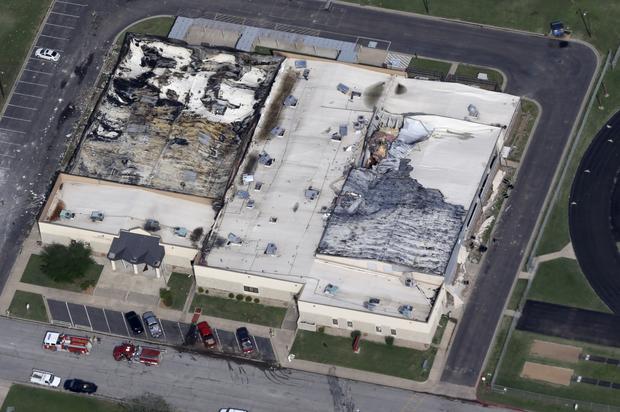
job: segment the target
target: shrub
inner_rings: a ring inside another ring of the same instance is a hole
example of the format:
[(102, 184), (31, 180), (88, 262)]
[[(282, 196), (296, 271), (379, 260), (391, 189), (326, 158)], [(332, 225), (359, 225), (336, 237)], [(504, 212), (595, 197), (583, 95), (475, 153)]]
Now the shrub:
[(197, 289), (199, 294), (200, 292), (201, 294), (204, 293), (204, 288), (202, 287), (198, 287)]
[(394, 344), (394, 337), (392, 336), (387, 336), (386, 335), (385, 340), (386, 345), (391, 346)]
[(254, 303), (258, 304), (260, 301), (260, 299), (259, 298), (255, 298), (253, 299)]
[(250, 302), (252, 301), (252, 297), (250, 296), (246, 296), (245, 299), (246, 302)]
[(41, 255), (42, 259), (41, 270), (54, 281), (67, 283), (83, 277), (87, 270), (95, 263), (91, 256), (91, 249), (82, 242), (75, 242), (67, 246), (55, 243), (45, 246)]
[(351, 333), (351, 338), (355, 339), (356, 337), (361, 336), (361, 332), (358, 330), (353, 330)]
[(228, 294), (228, 296), (231, 300), (232, 299), (235, 297), (234, 292), (233, 294), (232, 292)]
[(167, 306), (172, 306), (173, 302), (173, 295), (171, 291), (171, 290), (164, 288), (160, 288), (160, 298), (164, 305)]
[(209, 290), (207, 289), (205, 289), (204, 293), (207, 294), (209, 294)]
[(236, 297), (237, 300), (239, 301), (243, 300), (244, 297), (243, 294), (237, 294)]
[(323, 334), (325, 331), (325, 327), (323, 326), (321, 326), (317, 328), (318, 333), (319, 333)]

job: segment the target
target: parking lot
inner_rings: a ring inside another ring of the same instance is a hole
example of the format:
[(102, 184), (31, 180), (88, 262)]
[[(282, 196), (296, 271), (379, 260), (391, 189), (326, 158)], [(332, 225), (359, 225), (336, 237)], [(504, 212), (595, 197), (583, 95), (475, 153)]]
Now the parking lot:
[[(163, 337), (156, 339), (151, 338), (147, 333), (136, 335), (129, 328), (122, 312), (118, 311), (50, 299), (47, 299), (52, 323), (61, 326), (72, 327), (80, 329), (131, 338), (139, 338), (143, 340), (177, 346), (186, 346), (186, 336), (190, 328), (190, 324), (170, 320), (160, 319), (163, 332)], [(237, 356), (241, 355), (239, 343), (234, 332), (213, 328), (214, 333), (217, 343), (217, 352)], [(256, 350), (251, 359), (267, 362), (275, 362), (276, 358), (269, 338), (251, 336)], [(201, 351), (205, 350), (200, 343), (191, 348)]]
[[(87, 13), (87, 4), (78, 1), (72, 2), (56, 0), (45, 23), (42, 30), (36, 39), (33, 52), (29, 57), (22, 73), (16, 83), (14, 92), (6, 106), (5, 111), (0, 120), (0, 162), (3, 168), (9, 168), (11, 159), (18, 158), (20, 152), (28, 150), (29, 146), (34, 143), (33, 138), (30, 134), (31, 124), (39, 115), (39, 110), (47, 104), (51, 94), (48, 91), (54, 82), (59, 82), (57, 86), (64, 87), (56, 74), (63, 68), (63, 52), (67, 44), (71, 40), (77, 21)], [(36, 57), (33, 53), (39, 48), (48, 48), (58, 51), (61, 56), (59, 61), (55, 62)]]

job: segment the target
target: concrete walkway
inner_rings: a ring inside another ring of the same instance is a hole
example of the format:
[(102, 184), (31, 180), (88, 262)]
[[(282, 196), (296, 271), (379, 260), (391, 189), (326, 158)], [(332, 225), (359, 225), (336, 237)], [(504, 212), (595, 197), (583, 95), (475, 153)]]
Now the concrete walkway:
[[(2, 406), (5, 400), (9, 390), (12, 384), (13, 383), (2, 379), (0, 379), (0, 406)], [(10, 406), (12, 405), (6, 405), (8, 406), (6, 407)]]
[(546, 262), (552, 260), (560, 258), (566, 258), (576, 260), (576, 256), (572, 246), (572, 243), (568, 243), (564, 248), (559, 251), (543, 255), (536, 257), (536, 260), (540, 263)]

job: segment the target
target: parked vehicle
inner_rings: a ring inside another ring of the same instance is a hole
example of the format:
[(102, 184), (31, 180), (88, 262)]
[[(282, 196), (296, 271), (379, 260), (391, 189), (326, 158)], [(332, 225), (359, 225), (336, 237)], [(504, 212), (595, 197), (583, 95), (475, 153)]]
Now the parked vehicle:
[(131, 312), (126, 312), (124, 315), (128, 325), (135, 335), (136, 334), (141, 334), (144, 332), (144, 328), (140, 319), (140, 318), (135, 311), (129, 311)]
[(126, 360), (130, 362), (139, 362), (148, 365), (159, 365), (162, 354), (161, 350), (153, 347), (147, 347), (139, 345), (135, 345), (129, 342), (123, 342), (122, 344), (115, 347), (113, 351), (113, 356), (116, 361)]
[(213, 331), (207, 321), (202, 321), (197, 324), (197, 328), (202, 341), (204, 345), (208, 348), (212, 348), (216, 346), (217, 342), (214, 336)]
[(52, 351), (65, 351), (78, 354), (89, 354), (92, 348), (92, 340), (88, 337), (63, 334), (52, 331), (47, 331), (43, 341), (43, 348)]
[(73, 392), (80, 393), (84, 393), (91, 394), (97, 392), (97, 385), (91, 382), (89, 382), (79, 379), (69, 379), (64, 382), (64, 389)]
[(60, 53), (52, 49), (46, 48), (38, 48), (34, 53), (36, 57), (46, 60), (53, 61), (58, 61), (60, 57)]
[(33, 369), (30, 379), (30, 383), (51, 387), (59, 387), (61, 380), (61, 378), (56, 376), (50, 372), (39, 370)]
[(241, 327), (236, 330), (236, 336), (241, 349), (244, 354), (250, 354), (255, 350), (253, 341), (250, 336), (247, 327)]
[(144, 313), (142, 317), (145, 324), (148, 330), (150, 335), (154, 338), (160, 338), (163, 334), (162, 328), (158, 319), (153, 312), (149, 311)]
[(221, 408), (219, 412), (249, 412), (246, 410), (231, 408)]

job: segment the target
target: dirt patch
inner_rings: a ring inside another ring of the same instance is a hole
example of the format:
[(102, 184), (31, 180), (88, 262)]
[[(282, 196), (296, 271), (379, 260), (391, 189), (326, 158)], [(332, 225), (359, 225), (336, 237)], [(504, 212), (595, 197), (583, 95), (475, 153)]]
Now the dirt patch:
[(538, 340), (535, 339), (530, 349), (530, 355), (566, 362), (577, 362), (582, 351), (579, 347)]
[(530, 362), (525, 362), (523, 369), (520, 376), (527, 379), (531, 379), (559, 385), (567, 386), (570, 384), (573, 373), (573, 369), (559, 367)]

